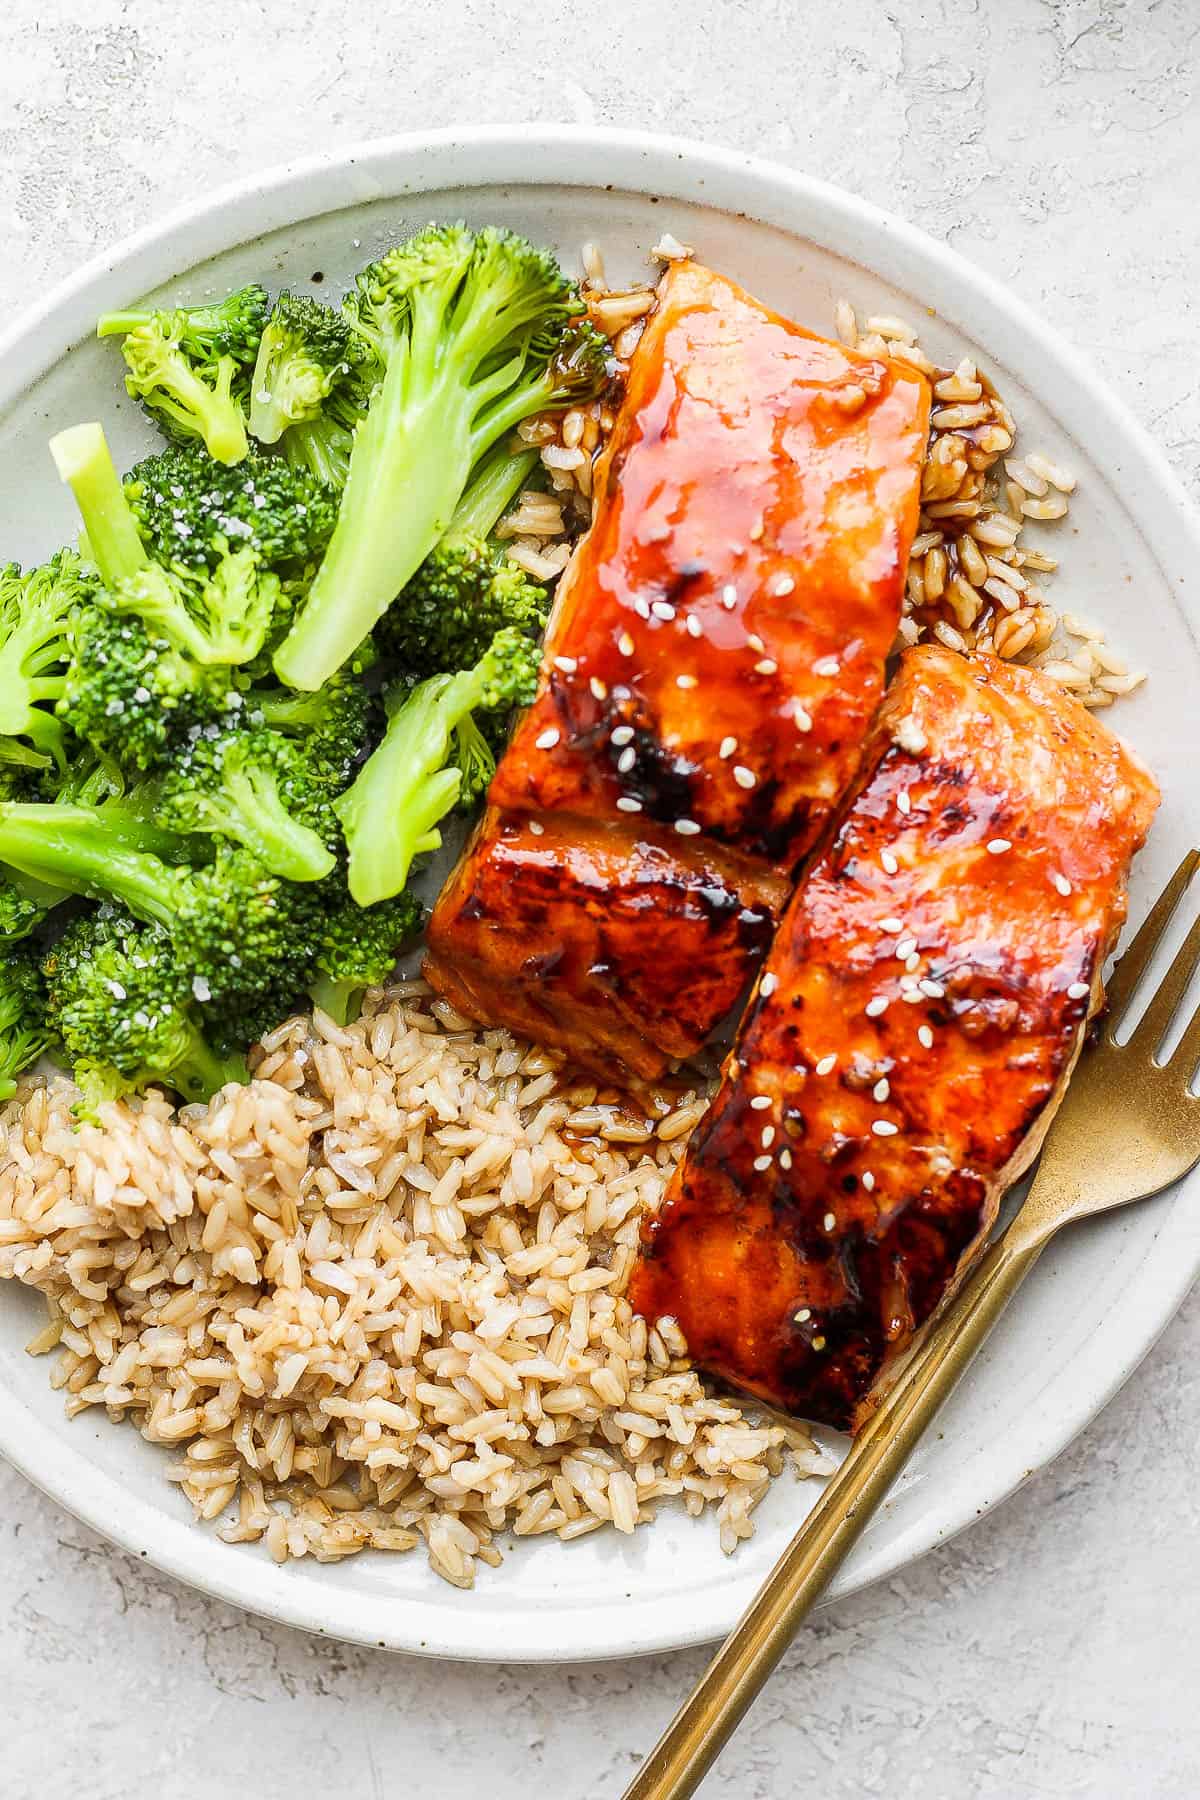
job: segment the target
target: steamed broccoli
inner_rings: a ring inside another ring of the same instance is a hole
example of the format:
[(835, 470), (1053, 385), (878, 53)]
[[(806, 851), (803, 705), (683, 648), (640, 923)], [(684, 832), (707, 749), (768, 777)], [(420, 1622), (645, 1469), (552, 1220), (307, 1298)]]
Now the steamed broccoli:
[(125, 491), (143, 543), (155, 561), (169, 567), (213, 571), (230, 549), (250, 547), (265, 566), (272, 568), (312, 563), (323, 553), (337, 521), (337, 493), (303, 469), (253, 450), (233, 468), (214, 463), (198, 446), (174, 446), (137, 464), (126, 479)]
[(138, 772), (161, 767), (191, 733), (225, 718), (236, 698), (231, 692), (229, 669), (195, 663), (159, 634), (151, 633), (140, 620), (95, 607), (77, 622), (59, 712), (76, 735), (100, 754)]
[(46, 995), (38, 957), (23, 945), (19, 950), (7, 946), (0, 961), (0, 1102), (10, 1099), (16, 1091), (16, 1077), (36, 1060), (49, 1046), (52, 1034), (46, 1022)]
[(151, 1084), (174, 1090), (190, 1101), (205, 1101), (228, 1082), (245, 1082), (249, 1075), (242, 1057), (219, 1054), (211, 1045), (187, 970), (180, 966), (171, 936), (160, 926), (140, 922), (119, 909), (107, 906), (71, 922), (44, 961), (48, 1022), (63, 1043), (83, 1093), (82, 1113), (93, 1118), (101, 1102), (144, 1091)]
[(510, 233), (490, 227), (474, 234), (462, 226), (429, 227), (364, 270), (344, 309), (353, 331), (367, 344), (385, 371), (355, 437), (338, 523), (306, 603), (274, 659), (281, 681), (304, 690), (320, 686), (371, 629), (444, 533), (482, 456), (526, 415), (592, 396), (607, 377), (610, 356), (605, 342), (580, 321), (582, 299), (551, 256)]
[(198, 736), (167, 771), (161, 787), (161, 816), (165, 824), (182, 833), (218, 834), (239, 843), (275, 874), (295, 882), (319, 881), (331, 872), (336, 859), (325, 840), (337, 834), (328, 785), (313, 773), (302, 750), (290, 739), (265, 729), (219, 731)]
[(284, 689), (252, 690), (244, 696), (245, 716), (250, 725), (258, 724), (301, 741), (309, 767), (331, 788), (344, 787), (356, 766), (363, 760), (375, 734), (379, 703), (361, 682), (358, 658), (348, 663), (315, 692), (299, 693)]
[(300, 422), (288, 429), (283, 438), (282, 445), (289, 466), (308, 473), (325, 485), (341, 490), (347, 482), (354, 439), (353, 430), (339, 423), (326, 413), (316, 418)]
[(102, 426), (91, 424), (71, 428), (52, 439), (50, 447), (62, 479), (71, 486), (81, 513), (89, 549), (104, 583), (96, 603), (139, 619), (149, 632), (163, 636), (199, 664), (239, 664), (251, 660), (263, 646), (280, 592), (279, 577), (261, 568), (255, 550), (249, 546), (223, 555), (211, 573), (175, 568), (168, 570), (150, 560), (139, 534), (138, 525), (111, 458)]
[(89, 599), (90, 587), (76, 555), (64, 549), (43, 566), (23, 574), (15, 564), (0, 571), (0, 762), (30, 763), (29, 747), (39, 763), (51, 758), (61, 768), (65, 763), (65, 730), (52, 709), (64, 692), (72, 616)]
[(533, 583), (522, 569), (505, 559), (503, 547), (489, 535), (538, 462), (536, 450), (512, 455), (503, 445), (489, 455), (474, 475), (448, 530), (380, 621), (376, 635), (385, 654), (397, 663), (404, 678), (418, 680), (436, 673), (471, 667), (482, 656), (498, 630), (512, 625), (532, 636), (542, 635), (549, 607), (545, 590)]
[(0, 869), (0, 958), (8, 958), (9, 946), (29, 937), (42, 925), (52, 908), (70, 896), (46, 883), (38, 882), (13, 869)]
[(344, 827), (349, 856), (349, 890), (359, 906), (369, 906), (402, 892), (415, 855), (440, 847), (439, 821), (459, 802), (465, 787), (474, 796), (485, 790), (495, 765), (490, 751), (470, 716), (477, 712), (505, 713), (532, 700), (541, 656), (535, 644), (517, 629), (502, 630), (478, 664), (470, 671), (437, 676), (392, 697), (392, 710), (384, 740), (334, 807)]
[(252, 434), (263, 444), (275, 444), (289, 427), (318, 418), (334, 388), (350, 379), (356, 366), (364, 362), (364, 346), (352, 334), (344, 314), (309, 297), (295, 296), (285, 290), (278, 295), (261, 336), (251, 384), (249, 421)]
[(122, 335), (128, 392), (142, 403), (172, 439), (184, 442), (201, 440), (215, 460), (231, 465), (243, 459), (249, 449), (240, 390), (245, 388), (246, 368), (254, 362), (267, 310), (267, 297), (261, 288), (253, 284), (215, 303), (169, 309), (146, 308), (106, 314), (98, 321), (97, 336)]
[(200, 868), (166, 861), (164, 853), (186, 854), (186, 840), (173, 840), (161, 827), (146, 824), (141, 843), (126, 817), (106, 813), (106, 808), (35, 803), (0, 802), (0, 861), (28, 876), (93, 900), (114, 901), (144, 922), (168, 930), (181, 968), (201, 985), (213, 1002), (230, 1007), (286, 979), (295, 992), (303, 988), (312, 962), (311, 925), (298, 898), (305, 890), (280, 881), (244, 850), (219, 844), (213, 861)]
[(403, 948), (420, 931), (424, 908), (406, 892), (363, 911), (354, 903), (338, 877), (331, 877), (320, 892), (322, 903), (316, 955), (317, 972), (308, 989), (313, 1002), (342, 1026), (357, 1017), (366, 988), (386, 983)]

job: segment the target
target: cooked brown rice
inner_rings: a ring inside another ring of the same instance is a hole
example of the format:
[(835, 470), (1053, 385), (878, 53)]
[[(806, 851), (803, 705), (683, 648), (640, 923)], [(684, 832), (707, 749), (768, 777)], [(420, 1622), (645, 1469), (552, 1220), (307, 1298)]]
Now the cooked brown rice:
[(51, 1319), (29, 1348), (60, 1353), (52, 1379), (73, 1414), (97, 1405), (179, 1453), (169, 1474), (227, 1541), (263, 1540), (276, 1560), (425, 1545), (434, 1570), (460, 1587), (472, 1584), (477, 1559), (498, 1562), (497, 1534), (580, 1536), (607, 1523), (630, 1532), (673, 1495), (693, 1514), (714, 1506), (725, 1550), (752, 1532), (751, 1512), (788, 1452), (806, 1474), (826, 1467), (804, 1428), (757, 1422), (731, 1401), (706, 1393), (669, 1326), (650, 1330), (622, 1297), (642, 1216), (654, 1208), (705, 1102), (698, 1088), (653, 1098), (644, 1118), (564, 1075), (556, 1058), (497, 1031), (478, 1033), (415, 981), (376, 997), (361, 1022), (343, 1030), (324, 1017), (292, 1019), (269, 1036), (252, 1084), (175, 1113), (161, 1097), (106, 1107), (103, 1128), (73, 1122), (71, 1083), (54, 1077), (0, 1111), (0, 1272), (41, 1290)]

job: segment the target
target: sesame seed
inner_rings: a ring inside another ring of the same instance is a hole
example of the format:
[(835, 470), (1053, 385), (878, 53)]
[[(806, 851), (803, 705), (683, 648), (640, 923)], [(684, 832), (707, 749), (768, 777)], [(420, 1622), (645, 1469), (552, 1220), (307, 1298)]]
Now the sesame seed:
[(911, 937), (900, 939), (896, 945), (894, 955), (902, 962), (912, 955), (916, 947), (916, 940)]
[(589, 681), (589, 689), (595, 699), (599, 701), (605, 700), (609, 694), (606, 684), (597, 677), (593, 676)]
[(887, 1120), (879, 1119), (873, 1121), (871, 1129), (873, 1134), (882, 1137), (896, 1135), (899, 1129), (897, 1125)]
[(999, 855), (1004, 853), (1012, 848), (1011, 840), (997, 837), (989, 841), (986, 847), (989, 854)]
[(1085, 998), (1090, 992), (1089, 984), (1082, 982), (1074, 982), (1067, 989), (1067, 997), (1074, 1000)]
[(785, 1170), (789, 1170), (792, 1166), (792, 1155), (790, 1150), (785, 1147), (779, 1153), (778, 1159), (780, 1167)]
[(826, 1336), (817, 1334), (812, 1339), (812, 1348), (816, 1351), (822, 1351), (826, 1346)]
[(636, 764), (637, 758), (637, 751), (630, 745), (620, 752), (617, 761), (617, 769), (619, 773), (626, 774), (632, 771)]
[(651, 614), (649, 603), (644, 598), (639, 596), (633, 601), (633, 609), (643, 620), (649, 621)]
[(560, 730), (556, 727), (550, 727), (539, 734), (535, 741), (535, 746), (541, 750), (550, 750), (560, 742)]
[(737, 750), (738, 742), (734, 736), (726, 736), (722, 741), (719, 748), (719, 757), (724, 760), (728, 758)]
[(754, 772), (742, 765), (735, 765), (733, 772), (733, 777), (738, 786), (749, 791), (756, 785), (757, 778)]
[(627, 724), (623, 724), (614, 728), (610, 735), (610, 740), (613, 745), (619, 748), (631, 743), (635, 735), (633, 727)]
[(764, 658), (755, 664), (755, 672), (767, 676), (771, 675), (777, 672), (778, 666), (777, 662), (770, 658)]
[(811, 715), (797, 700), (793, 705), (793, 717), (798, 730), (805, 733), (811, 730), (813, 721)]
[(679, 835), (690, 836), (700, 834), (701, 826), (694, 820), (687, 818), (682, 818), (674, 821), (674, 829)]
[(753, 1169), (757, 1172), (763, 1172), (770, 1167), (772, 1159), (768, 1153), (755, 1158), (753, 1162)]
[(921, 959), (918, 952), (914, 949), (905, 960), (905, 968), (908, 973), (915, 973), (920, 967)]
[(794, 1323), (803, 1324), (812, 1318), (811, 1309), (806, 1307), (799, 1310), (794, 1316)]
[(676, 677), (676, 685), (681, 689), (691, 689), (696, 687), (697, 683), (697, 678), (691, 674), (684, 673)]
[(752, 1110), (767, 1110), (771, 1105), (771, 1100), (769, 1096), (763, 1095), (756, 1095), (748, 1102)]
[(827, 1212), (824, 1217), (823, 1224), (825, 1231), (830, 1232), (834, 1230), (836, 1226), (836, 1216), (831, 1212)]
[(815, 1073), (819, 1076), (823, 1076), (832, 1072), (836, 1066), (837, 1060), (836, 1054), (831, 1053), (819, 1060), (815, 1066)]
[(862, 1185), (865, 1190), (869, 1192), (874, 1190), (876, 1183), (876, 1179), (874, 1175), (871, 1171), (866, 1171), (862, 1176)]
[(616, 805), (617, 809), (629, 813), (639, 813), (643, 810), (641, 801), (627, 796), (617, 798)]
[(898, 873), (899, 866), (895, 855), (889, 850), (882, 850), (880, 857), (881, 866), (887, 874), (894, 875)]
[(728, 610), (733, 610), (737, 604), (738, 596), (736, 586), (728, 584), (723, 587), (721, 595), (721, 604)]
[(750, 648), (759, 653), (765, 652), (765, 643), (759, 634), (751, 632), (747, 634), (747, 644)]
[(897, 935), (903, 932), (904, 927), (902, 919), (889, 915), (880, 920), (879, 928), (884, 934)]
[(536, 837), (541, 837), (544, 833), (545, 827), (538, 821), (532, 819), (529, 823), (530, 834)]
[(703, 626), (699, 616), (690, 613), (687, 618), (685, 628), (689, 635), (697, 639), (703, 637)]
[(764, 521), (760, 518), (750, 529), (748, 534), (751, 540), (757, 542), (763, 537), (764, 531)]
[(627, 632), (623, 632), (618, 639), (618, 648), (621, 654), (627, 657), (633, 656), (635, 649), (635, 644), (631, 635)]
[(569, 656), (559, 655), (554, 658), (554, 667), (560, 671), (567, 674), (574, 673), (578, 666), (577, 659)]
[(763, 1128), (761, 1135), (761, 1143), (763, 1149), (769, 1149), (773, 1142), (775, 1137), (775, 1130), (773, 1126), (768, 1125)]
[(918, 984), (919, 991), (928, 998), (939, 999), (944, 997), (946, 988), (939, 982), (929, 978), (924, 978)]
[(813, 663), (813, 672), (816, 676), (829, 678), (834, 677), (840, 672), (840, 663), (836, 657), (825, 657)]
[(934, 1041), (934, 1035), (932, 1029), (926, 1024), (922, 1024), (919, 1028), (917, 1034), (919, 1043), (926, 1049), (932, 1049)]
[(676, 609), (668, 602), (657, 600), (651, 603), (650, 610), (654, 617), (665, 622), (673, 621), (676, 616)]
[(908, 815), (911, 810), (911, 806), (910, 797), (907, 790), (901, 790), (897, 796), (897, 807), (899, 812), (903, 815)]
[(774, 595), (781, 597), (794, 591), (796, 581), (788, 574), (784, 573), (777, 576), (771, 584), (771, 590)]
[(1071, 882), (1062, 873), (1055, 873), (1052, 878), (1056, 890), (1063, 897), (1069, 897), (1073, 891)]
[(912, 1004), (919, 1003), (923, 997), (920, 986), (915, 984), (902, 992), (900, 997), (903, 1002)]
[(881, 1104), (887, 1100), (890, 1092), (890, 1083), (885, 1076), (877, 1082), (873, 1090), (873, 1098)]
[(876, 996), (869, 1001), (865, 1009), (866, 1017), (876, 1018), (882, 1015), (887, 1009), (889, 1003), (886, 996)]
[(760, 993), (762, 997), (769, 998), (776, 990), (778, 986), (778, 978), (773, 972), (769, 971), (763, 975), (760, 984)]

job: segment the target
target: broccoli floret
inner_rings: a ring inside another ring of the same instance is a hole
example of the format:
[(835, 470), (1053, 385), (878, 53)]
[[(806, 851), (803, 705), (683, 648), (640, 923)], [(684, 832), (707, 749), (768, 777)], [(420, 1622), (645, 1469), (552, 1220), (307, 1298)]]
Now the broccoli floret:
[(230, 671), (222, 666), (200, 666), (159, 634), (151, 633), (139, 619), (94, 607), (76, 621), (71, 657), (58, 710), (73, 732), (102, 756), (136, 771), (150, 771), (165, 763), (190, 732), (223, 720), (236, 698), (230, 691)]
[(608, 346), (580, 322), (581, 297), (549, 254), (502, 230), (430, 227), (365, 270), (344, 307), (353, 331), (365, 341), (385, 371), (355, 437), (337, 526), (304, 608), (275, 656), (276, 671), (285, 684), (305, 690), (320, 686), (376, 623), (449, 526), (472, 472), (486, 452), (526, 415), (594, 393), (608, 376)]
[(353, 441), (353, 431), (325, 415), (290, 426), (284, 435), (282, 445), (289, 466), (310, 474), (321, 483), (340, 491), (348, 478)]
[(158, 925), (169, 931), (181, 969), (218, 1005), (235, 1007), (286, 981), (295, 992), (303, 990), (312, 961), (312, 922), (302, 899), (305, 889), (280, 881), (246, 851), (219, 844), (212, 862), (203, 867), (175, 866), (162, 855), (172, 845), (181, 858), (189, 846), (153, 825), (144, 826), (144, 850), (127, 818), (109, 816), (105, 807), (0, 802), (0, 861), (32, 877), (94, 900), (115, 902), (145, 923)]
[(313, 299), (284, 291), (277, 297), (261, 337), (251, 382), (250, 430), (261, 443), (275, 444), (289, 427), (317, 418), (335, 387), (351, 378), (355, 367), (364, 360), (364, 347), (351, 333), (344, 314)]
[(162, 822), (180, 833), (217, 834), (243, 845), (272, 873), (296, 882), (320, 881), (331, 872), (336, 859), (325, 840), (337, 834), (328, 785), (312, 771), (298, 743), (268, 729), (223, 730), (199, 736), (167, 771), (160, 790)]
[(0, 963), (0, 1102), (10, 1099), (16, 1091), (16, 1077), (34, 1062), (49, 1046), (53, 1033), (47, 1022), (46, 990), (37, 954), (23, 945), (20, 949), (6, 948)]
[(88, 544), (104, 585), (96, 597), (96, 604), (139, 619), (150, 632), (161, 634), (197, 663), (234, 665), (250, 661), (263, 647), (280, 591), (279, 577), (261, 568), (256, 551), (248, 546), (222, 556), (211, 573), (177, 568), (167, 569), (151, 561), (142, 542), (132, 508), (119, 479), (101, 426), (89, 423), (66, 430), (51, 440), (50, 448), (62, 479), (71, 486), (81, 513)]
[(64, 693), (73, 613), (89, 598), (90, 586), (74, 553), (64, 550), (43, 566), (23, 574), (15, 564), (0, 571), (0, 762), (28, 762), (28, 748), (43, 765), (49, 757), (61, 768), (65, 765), (65, 729), (53, 709)]
[(232, 465), (246, 456), (248, 445), (241, 393), (246, 384), (246, 371), (255, 359), (267, 309), (267, 296), (259, 286), (249, 286), (216, 303), (169, 309), (138, 309), (107, 314), (98, 321), (97, 336), (122, 335), (127, 386), (173, 440), (185, 442), (201, 440), (215, 460)]
[(312, 563), (323, 553), (336, 524), (338, 496), (326, 483), (277, 456), (268, 457), (254, 450), (233, 469), (216, 463), (198, 447), (172, 447), (137, 464), (126, 479), (125, 491), (145, 547), (156, 561), (166, 567), (213, 571), (230, 549), (249, 548), (270, 568)]
[(7, 947), (31, 936), (44, 922), (52, 908), (68, 897), (63, 891), (33, 880), (16, 870), (0, 868), (0, 955), (8, 957)]
[(429, 555), (380, 622), (376, 634), (383, 652), (397, 663), (404, 677), (411, 680), (474, 666), (499, 630), (512, 626), (536, 638), (544, 631), (548, 609), (547, 594), (516, 565), (505, 560), (503, 546), (490, 538), (492, 530), (537, 463), (535, 450), (512, 456), (503, 448), (487, 457), (474, 476), (446, 535)]
[(228, 1082), (246, 1082), (249, 1073), (241, 1056), (220, 1054), (209, 1041), (202, 1010), (196, 1003), (187, 972), (180, 967), (171, 934), (159, 926), (140, 922), (121, 910), (105, 906), (70, 923), (44, 960), (48, 1018), (70, 1059), (83, 1096), (82, 1115), (94, 1117), (102, 1102), (142, 1092), (152, 1084), (174, 1090), (190, 1101), (206, 1101)]
[(317, 972), (309, 990), (312, 1001), (342, 1026), (357, 1017), (366, 988), (386, 983), (404, 946), (416, 936), (422, 925), (424, 908), (406, 892), (367, 909), (359, 908), (350, 897), (339, 875), (324, 883), (320, 893), (322, 905), (316, 955)]
[(347, 664), (314, 693), (299, 693), (284, 689), (252, 690), (244, 696), (246, 720), (301, 740), (310, 767), (331, 788), (343, 788), (375, 740), (380, 709), (378, 700), (362, 685), (358, 658)]
[(406, 885), (413, 857), (440, 846), (439, 822), (459, 801), (465, 782), (473, 794), (483, 792), (495, 767), (479, 730), (462, 729), (473, 712), (506, 713), (533, 700), (541, 654), (529, 638), (512, 628), (501, 632), (473, 670), (430, 678), (408, 693), (396, 694), (384, 740), (334, 807), (343, 824), (349, 855), (349, 889), (359, 906), (369, 906), (400, 893)]

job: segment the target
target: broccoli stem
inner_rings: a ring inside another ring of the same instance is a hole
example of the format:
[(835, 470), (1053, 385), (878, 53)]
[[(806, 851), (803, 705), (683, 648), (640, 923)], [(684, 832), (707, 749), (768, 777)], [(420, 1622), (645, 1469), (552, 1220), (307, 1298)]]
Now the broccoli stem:
[(226, 824), (228, 833), (274, 873), (287, 880), (303, 882), (319, 881), (331, 872), (337, 859), (315, 830), (297, 821), (285, 806), (273, 777), (268, 770), (249, 770), (226, 774), (222, 784), (230, 802)]
[(72, 488), (85, 528), (90, 554), (106, 586), (132, 578), (148, 567), (150, 562), (101, 425), (93, 422), (69, 428), (51, 438), (49, 447), (61, 479)]
[(318, 971), (310, 983), (309, 996), (313, 1004), (340, 1026), (349, 1025), (358, 1015), (367, 984), (360, 981), (336, 979), (322, 971)]
[(166, 926), (173, 922), (176, 910), (172, 889), (176, 873), (151, 848), (162, 843), (165, 833), (128, 815), (108, 818), (102, 809), (34, 802), (0, 803), (0, 860), (35, 881), (96, 900), (120, 898), (137, 917)]
[(462, 783), (461, 768), (445, 766), (455, 728), (478, 702), (483, 688), (476, 669), (451, 676), (436, 676), (420, 684), (390, 719), (383, 741), (335, 805), (348, 843), (348, 888), (357, 905), (370, 906), (400, 893), (406, 884), (414, 857), (441, 844), (438, 822), (455, 806)]
[(498, 446), (486, 456), (475, 470), (442, 540), (447, 545), (471, 538), (487, 539), (513, 499), (525, 484), (538, 461), (538, 450), (530, 449), (514, 454), (503, 446)]
[(230, 1083), (245, 1085), (251, 1077), (244, 1056), (237, 1052), (221, 1056), (212, 1048), (199, 1029), (195, 1027), (191, 1034), (191, 1040), (184, 1056), (159, 1078), (165, 1085), (175, 1089), (189, 1101), (206, 1102), (219, 1090)]
[(434, 376), (428, 386), (412, 370), (409, 357), (398, 352), (390, 358), (385, 377), (355, 438), (338, 523), (303, 610), (274, 657), (275, 670), (283, 684), (309, 692), (321, 686), (364, 639), (449, 525), (471, 470), (470, 434), (473, 406), (459, 379)]

